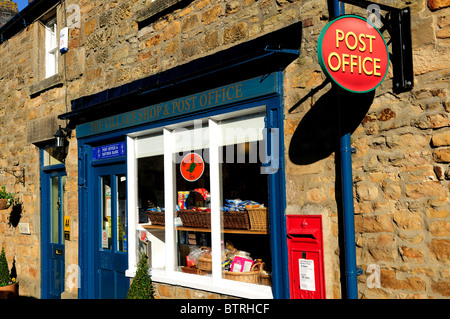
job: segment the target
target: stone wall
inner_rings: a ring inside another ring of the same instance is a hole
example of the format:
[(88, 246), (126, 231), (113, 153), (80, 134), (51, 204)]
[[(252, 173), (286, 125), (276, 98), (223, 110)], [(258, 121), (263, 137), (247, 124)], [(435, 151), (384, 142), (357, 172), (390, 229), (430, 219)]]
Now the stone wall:
[[(412, 32), (415, 82), (412, 92), (397, 94), (392, 93), (392, 73), (367, 101), (361, 98), (356, 106), (350, 101), (343, 108), (343, 113), (353, 130), (352, 145), (356, 150), (353, 159), (357, 263), (365, 273), (359, 277), (358, 291), (361, 298), (450, 298), (449, 259), (450, 255), (449, 178), (449, 120), (450, 46), (449, 27), (450, 3), (443, 1), (415, 1), (412, 6)], [(287, 163), (287, 213), (321, 213), (329, 222), (324, 227), (328, 297), (341, 298), (339, 280), (345, 280), (343, 269), (339, 272), (339, 240), (341, 240), (339, 162), (335, 155), (338, 145), (337, 115), (331, 87), (327, 84), (314, 55), (306, 53), (315, 51), (317, 37), (325, 22), (314, 16), (311, 25), (305, 28), (302, 56), (297, 63), (290, 66), (286, 80), (286, 116), (285, 127)], [(374, 275), (373, 265), (380, 267), (380, 288), (370, 288)], [(382, 1), (382, 3), (401, 7), (410, 3), (399, 1)], [(362, 12), (357, 8), (346, 5), (346, 13)]]
[[(40, 258), (41, 254), (40, 235), (40, 178), (39, 145), (53, 138), (58, 123), (56, 116), (66, 111), (65, 89), (62, 82), (55, 86), (39, 86), (40, 80), (37, 70), (41, 66), (37, 65), (35, 59), (37, 52), (33, 49), (37, 40), (37, 24), (33, 23), (0, 45), (0, 119), (0, 144), (2, 148), (2, 154), (0, 158), (0, 168), (7, 170), (0, 170), (0, 185), (5, 185), (8, 192), (15, 192), (20, 203), (22, 203), (20, 214), (15, 215), (15, 222), (11, 223), (11, 209), (0, 212), (0, 246), (4, 246), (10, 268), (12, 259), (14, 258), (20, 286), (20, 295), (40, 298), (41, 275)], [(72, 227), (71, 231), (73, 235), (70, 241), (66, 241), (66, 266), (78, 263), (77, 235), (78, 231), (77, 162), (77, 150), (75, 138), (71, 138), (66, 164), (67, 176), (65, 206), (66, 214), (71, 215)], [(31, 235), (20, 234), (18, 223), (29, 224)], [(40, 88), (37, 92), (33, 89), (37, 84)], [(23, 169), (25, 173), (22, 181), (21, 174)], [(76, 294), (76, 290), (67, 293)]]
[(236, 299), (235, 297), (224, 295), (222, 295), (206, 291), (190, 289), (190, 288), (180, 286), (176, 286), (153, 282), (154, 294), (154, 298), (157, 299)]
[(7, 0), (2, 0), (4, 1), (0, 1), (0, 27), (4, 25), (7, 22), (15, 15), (19, 12), (18, 11), (17, 3)]

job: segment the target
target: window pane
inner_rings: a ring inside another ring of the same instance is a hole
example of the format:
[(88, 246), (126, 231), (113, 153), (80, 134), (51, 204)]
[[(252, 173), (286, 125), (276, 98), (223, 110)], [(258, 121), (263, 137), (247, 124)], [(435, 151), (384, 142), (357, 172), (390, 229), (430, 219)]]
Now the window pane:
[(164, 154), (163, 145), (163, 134), (155, 134), (153, 135), (149, 135), (145, 137), (137, 139), (136, 144), (136, 158), (140, 158), (155, 156)]
[(117, 207), (116, 205), (117, 214), (116, 219), (117, 217), (117, 251), (127, 252), (127, 242), (126, 235), (127, 228), (126, 223), (127, 223), (126, 208), (126, 177), (123, 173), (123, 175), (117, 175)]
[(102, 207), (102, 218), (101, 222), (102, 228), (101, 236), (102, 236), (101, 240), (101, 244), (103, 249), (111, 249), (111, 176), (105, 176), (101, 177)]
[[(164, 155), (159, 155), (143, 158), (139, 158), (137, 162), (138, 170), (138, 195), (139, 217), (139, 223), (151, 223), (154, 228), (150, 229), (147, 235), (148, 242), (138, 239), (138, 252), (147, 254), (150, 250), (149, 259), (150, 267), (158, 269), (165, 269), (165, 234), (164, 181)], [(163, 146), (154, 145), (155, 149)]]
[(51, 147), (44, 150), (44, 166), (54, 165), (64, 163), (65, 155), (67, 151), (67, 148), (66, 150), (56, 147)]
[(56, 176), (51, 178), (51, 234), (51, 242), (54, 243), (59, 243), (59, 208), (61, 204), (59, 194), (59, 178), (60, 177)]
[[(61, 176), (61, 184), (60, 203), (60, 207), (61, 223), (63, 223), (65, 214), (65, 188), (67, 176), (65, 175), (63, 176)], [(61, 236), (61, 239), (64, 243), (65, 238), (64, 236)]]
[(46, 77), (50, 77), (58, 72), (57, 63), (58, 58), (57, 39), (57, 28), (56, 19), (53, 19), (46, 24), (45, 29), (45, 53), (46, 51), (45, 60), (45, 65)]
[(197, 258), (198, 274), (207, 275), (211, 275), (211, 228), (210, 187), (209, 164), (204, 160), (209, 157), (209, 149), (199, 149), (181, 153), (177, 153), (176, 156), (181, 159), (176, 165), (175, 169), (176, 183), (176, 194), (177, 208), (175, 226), (179, 226), (177, 233), (177, 253), (179, 270), (186, 271), (185, 267), (191, 264), (189, 260)]
[(221, 166), (223, 199), (222, 214), (223, 236), (223, 277), (227, 279), (259, 284), (270, 284), (269, 275), (271, 268), (270, 238), (268, 234), (267, 220), (268, 206), (268, 177), (260, 172), (261, 164), (258, 160), (254, 162), (253, 157), (258, 158), (252, 152), (258, 152), (258, 142), (229, 145), (222, 148), (223, 155), (227, 153), (227, 159)]

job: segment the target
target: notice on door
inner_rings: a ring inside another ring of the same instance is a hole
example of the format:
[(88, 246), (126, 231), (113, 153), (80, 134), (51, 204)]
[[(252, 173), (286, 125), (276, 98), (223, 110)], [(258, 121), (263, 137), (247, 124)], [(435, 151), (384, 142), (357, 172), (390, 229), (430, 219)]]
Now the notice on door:
[(300, 288), (301, 290), (314, 291), (316, 291), (315, 286), (314, 260), (303, 259), (299, 259), (299, 268)]
[(107, 230), (103, 230), (102, 233), (102, 248), (107, 248), (105, 249), (109, 248), (108, 233), (108, 231)]
[(64, 216), (64, 232), (65, 240), (70, 240), (70, 216)]
[(122, 142), (118, 143), (106, 145), (95, 147), (93, 149), (93, 159), (95, 160), (99, 160), (113, 158), (123, 156), (127, 155), (126, 154), (126, 146), (125, 142)]

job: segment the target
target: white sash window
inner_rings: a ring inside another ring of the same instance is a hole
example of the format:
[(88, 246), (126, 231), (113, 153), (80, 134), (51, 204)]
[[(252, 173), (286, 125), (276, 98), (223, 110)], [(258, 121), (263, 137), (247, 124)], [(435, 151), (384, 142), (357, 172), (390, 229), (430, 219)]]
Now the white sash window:
[(57, 28), (56, 17), (45, 24), (45, 74), (46, 78), (55, 75), (58, 71), (58, 49), (57, 32)]

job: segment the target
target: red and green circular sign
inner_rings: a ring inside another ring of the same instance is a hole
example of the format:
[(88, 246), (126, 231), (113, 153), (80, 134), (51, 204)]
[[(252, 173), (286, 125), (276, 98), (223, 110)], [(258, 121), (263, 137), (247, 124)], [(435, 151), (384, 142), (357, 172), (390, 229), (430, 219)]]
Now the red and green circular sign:
[(195, 153), (190, 153), (185, 155), (182, 160), (180, 164), (180, 172), (184, 179), (191, 182), (198, 180), (202, 175), (204, 171), (204, 162), (202, 158), (199, 154)]
[(318, 49), (318, 58), (323, 71), (337, 84), (344, 89), (352, 92), (361, 93), (372, 91), (381, 84), (387, 73), (389, 65), (389, 52), (385, 41), (379, 30), (372, 24), (363, 18), (355, 15), (343, 15), (328, 23), (319, 36)]

